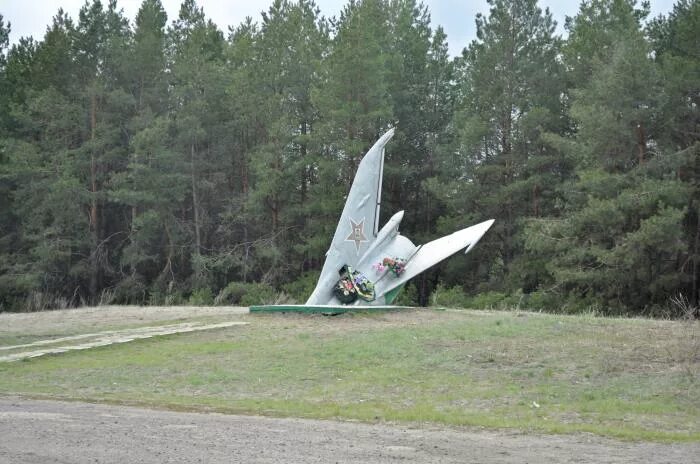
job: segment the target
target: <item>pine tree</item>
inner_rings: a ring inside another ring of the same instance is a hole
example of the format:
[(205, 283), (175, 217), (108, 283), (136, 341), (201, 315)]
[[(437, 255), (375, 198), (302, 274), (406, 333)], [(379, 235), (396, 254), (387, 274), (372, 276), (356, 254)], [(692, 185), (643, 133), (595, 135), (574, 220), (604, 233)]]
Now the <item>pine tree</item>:
[(664, 104), (656, 64), (650, 57), (649, 50), (633, 10), (627, 9), (628, 18), (615, 22), (629, 25), (629, 29), (620, 34), (605, 55), (592, 61), (591, 79), (574, 91), (571, 112), (576, 121), (577, 133), (575, 139), (562, 142), (563, 149), (576, 163), (576, 178), (564, 187), (564, 211), (560, 218), (530, 222), (527, 248), (546, 259), (546, 269), (552, 273), (552, 288), (582, 305), (595, 305), (608, 312), (638, 311), (667, 303), (668, 296), (683, 288), (682, 258), (688, 253), (682, 226), (689, 191), (677, 177), (677, 157), (669, 156), (663, 144), (664, 135), (659, 116)]
[(12, 242), (16, 241), (17, 237), (15, 224), (17, 220), (13, 211), (12, 197), (13, 183), (4, 176), (5, 166), (8, 162), (6, 150), (6, 138), (9, 132), (10, 118), (9, 106), (10, 100), (10, 94), (13, 90), (7, 71), (7, 50), (9, 43), (10, 24), (5, 25), (3, 17), (0, 13), (0, 262), (4, 263), (0, 268), (0, 312), (11, 304), (12, 279), (5, 277), (8, 269), (12, 250)]
[(179, 225), (175, 214), (185, 195), (183, 187), (187, 182), (182, 172), (184, 166), (168, 147), (169, 135), (167, 82), (165, 76), (165, 28), (167, 17), (159, 0), (145, 0), (137, 13), (133, 41), (129, 44), (130, 60), (124, 62), (126, 88), (133, 100), (134, 107), (127, 127), (128, 135), (129, 164), (127, 170), (115, 174), (112, 178), (111, 199), (127, 207), (130, 212), (128, 227), (128, 243), (120, 254), (120, 264), (125, 274), (116, 287), (116, 297), (121, 301), (139, 303), (145, 298), (149, 284), (157, 280), (166, 281), (173, 276), (173, 264), (176, 260), (176, 246), (172, 237), (178, 236)]
[(4, 135), (8, 124), (9, 114), (8, 110), (9, 106), (9, 97), (12, 90), (7, 74), (7, 51), (9, 43), (10, 23), (6, 26), (2, 15), (0, 13), (0, 100), (0, 137)]
[(83, 295), (81, 288), (87, 245), (83, 233), (85, 216), (78, 206), (84, 194), (72, 169), (74, 162), (70, 152), (80, 144), (80, 110), (72, 99), (71, 88), (66, 87), (72, 76), (68, 67), (54, 66), (55, 75), (46, 73), (53, 65), (70, 59), (72, 23), (59, 11), (47, 33), (44, 43), (35, 45), (33, 41), (23, 40), (11, 50), (8, 59), (7, 77), (14, 88), (8, 94), (12, 103), (9, 132), (3, 144), (8, 162), (3, 176), (11, 187), (14, 233), (6, 237), (14, 237), (12, 246), (3, 262), (8, 276), (13, 276), (3, 286), (4, 297), (20, 308), (33, 297), (42, 308), (42, 294), (49, 300), (62, 295), (70, 297)]
[(186, 163), (189, 185), (188, 217), (184, 218), (191, 226), (189, 231), (191, 255), (189, 263), (193, 270), (192, 285), (196, 288), (210, 285), (206, 269), (206, 261), (202, 259), (203, 253), (209, 242), (211, 233), (214, 229), (213, 218), (217, 217), (222, 201), (216, 193), (219, 179), (214, 168), (224, 154), (224, 149), (218, 143), (223, 111), (225, 83), (222, 67), (225, 43), (221, 32), (211, 20), (207, 20), (202, 9), (192, 0), (185, 0), (181, 6), (179, 16), (169, 31), (169, 47), (171, 99), (171, 118), (174, 137), (172, 147)]
[[(477, 37), (464, 52), (459, 62), (461, 101), (453, 122), (456, 139), (442, 159), (442, 179), (432, 183), (434, 193), (452, 210), (441, 219), (443, 233), (494, 217), (496, 222), (470, 262), (470, 269), (451, 268), (450, 275), (468, 276), (466, 280), (447, 282), (464, 284), (468, 289), (490, 277), (490, 288), (514, 290), (536, 278), (537, 269), (519, 260), (522, 239), (520, 224), (523, 217), (540, 215), (554, 207), (553, 187), (567, 174), (557, 157), (557, 153), (546, 142), (542, 135), (548, 132), (560, 133), (566, 129), (562, 96), (565, 86), (559, 59), (560, 39), (554, 35), (555, 24), (548, 10), (542, 11), (533, 0), (492, 0), (488, 18), (477, 14)], [(474, 261), (489, 260), (481, 266), (473, 266)]]
[(649, 2), (643, 2), (637, 8), (637, 0), (586, 0), (581, 3), (580, 8), (576, 16), (566, 18), (565, 26), (568, 36), (563, 50), (568, 69), (569, 87), (575, 88), (586, 84), (590, 79), (595, 67), (600, 65), (602, 61), (608, 60), (615, 44), (620, 36), (635, 30), (639, 30), (642, 22), (649, 14)]
[(327, 26), (319, 17), (320, 12), (313, 2), (304, 1), (294, 4), (277, 0), (264, 15), (260, 31), (255, 42), (253, 63), (257, 81), (257, 91), (263, 98), (255, 112), (255, 118), (264, 122), (264, 135), (251, 154), (251, 187), (247, 211), (265, 211), (265, 215), (250, 216), (250, 225), (256, 227), (260, 236), (270, 236), (265, 247), (257, 247), (256, 256), (266, 279), (275, 282), (284, 281), (304, 270), (308, 263), (306, 251), (304, 228), (308, 218), (307, 205), (313, 165), (309, 150), (309, 142), (317, 120), (317, 112), (311, 100), (311, 90), (318, 77), (321, 58), (327, 47)]
[(700, 87), (698, 81), (697, 71), (700, 67), (700, 54), (698, 54), (698, 30), (700, 26), (700, 2), (692, 0), (681, 0), (676, 3), (668, 17), (661, 16), (650, 23), (647, 31), (651, 39), (652, 48), (662, 76), (664, 100), (658, 120), (661, 127), (659, 141), (672, 157), (679, 158), (678, 177), (690, 190), (687, 207), (687, 215), (684, 221), (689, 254), (684, 269), (689, 281), (685, 294), (690, 302), (697, 306), (700, 301)]
[[(440, 27), (434, 33), (430, 27), (430, 18), (427, 8), (411, 0), (389, 2), (388, 11), (390, 33), (386, 49), (389, 72), (387, 78), (393, 113), (396, 120), (396, 133), (387, 151), (384, 178), (383, 219), (399, 210), (405, 210), (406, 214), (401, 226), (403, 232), (420, 244), (436, 238), (436, 203), (423, 182), (436, 175), (435, 166), (436, 150), (443, 141), (453, 115), (455, 98), (454, 67), (447, 53), (446, 35)], [(436, 280), (437, 272), (423, 273), (416, 283), (419, 304), (427, 304), (428, 297)]]
[(117, 7), (115, 0), (111, 0), (105, 10), (99, 0), (95, 0), (90, 4), (84, 5), (79, 14), (79, 21), (74, 32), (73, 48), (76, 64), (77, 82), (80, 86), (77, 97), (83, 106), (87, 122), (82, 128), (82, 143), (76, 150), (76, 175), (84, 179), (90, 193), (88, 209), (90, 243), (88, 281), (88, 299), (94, 302), (113, 271), (114, 258), (110, 253), (110, 241), (125, 234), (124, 225), (114, 220), (121, 206), (108, 203), (110, 176), (126, 169), (128, 140), (120, 126), (133, 110), (133, 98), (125, 91), (126, 75), (123, 70), (128, 58), (127, 47), (131, 39), (128, 21)]

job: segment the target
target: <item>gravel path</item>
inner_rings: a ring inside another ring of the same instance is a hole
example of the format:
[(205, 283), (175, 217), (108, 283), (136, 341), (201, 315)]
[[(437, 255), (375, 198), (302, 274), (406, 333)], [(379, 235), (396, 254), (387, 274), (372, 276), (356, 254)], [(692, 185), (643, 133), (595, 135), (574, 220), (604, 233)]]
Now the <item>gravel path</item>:
[(671, 444), (618, 442), (589, 435), (542, 436), (496, 431), (418, 429), (392, 425), (372, 425), (357, 423), (161, 411), (129, 407), (0, 397), (0, 463), (26, 464), (41, 463), (253, 463), (438, 463), (699, 463), (700, 444)]

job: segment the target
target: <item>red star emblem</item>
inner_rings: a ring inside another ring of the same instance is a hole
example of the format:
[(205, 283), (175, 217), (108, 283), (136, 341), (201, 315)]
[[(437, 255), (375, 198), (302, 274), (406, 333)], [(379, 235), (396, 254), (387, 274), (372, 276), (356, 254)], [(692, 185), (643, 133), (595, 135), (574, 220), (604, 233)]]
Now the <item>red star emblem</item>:
[(356, 247), (357, 253), (359, 253), (360, 246), (362, 242), (366, 242), (368, 241), (365, 236), (363, 231), (365, 219), (363, 217), (363, 220), (357, 223), (350, 218), (351, 228), (351, 232), (349, 236), (344, 240), (354, 242)]

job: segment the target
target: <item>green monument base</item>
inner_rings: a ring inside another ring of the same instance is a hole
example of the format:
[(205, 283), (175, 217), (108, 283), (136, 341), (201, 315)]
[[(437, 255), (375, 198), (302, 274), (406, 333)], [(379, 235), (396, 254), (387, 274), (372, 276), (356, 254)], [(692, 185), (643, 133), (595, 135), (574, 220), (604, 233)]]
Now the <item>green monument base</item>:
[(327, 305), (257, 305), (249, 307), (251, 313), (301, 313), (340, 314), (350, 312), (364, 312), (387, 311), (403, 310), (408, 309), (413, 309), (412, 307), (404, 306), (381, 306)]

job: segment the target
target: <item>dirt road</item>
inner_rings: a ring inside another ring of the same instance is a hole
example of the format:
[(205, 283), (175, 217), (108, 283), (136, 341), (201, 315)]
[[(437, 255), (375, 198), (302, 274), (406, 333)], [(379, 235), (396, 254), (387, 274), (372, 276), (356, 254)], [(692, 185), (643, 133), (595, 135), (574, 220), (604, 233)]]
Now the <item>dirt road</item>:
[(528, 435), (496, 431), (418, 429), (392, 425), (372, 425), (356, 423), (160, 411), (120, 406), (29, 400), (11, 397), (0, 397), (0, 463), (26, 464), (41, 463), (219, 463), (360, 463), (367, 464), (400, 462), (405, 463), (683, 463), (699, 462), (700, 444), (667, 444), (619, 442), (588, 435), (560, 436)]

